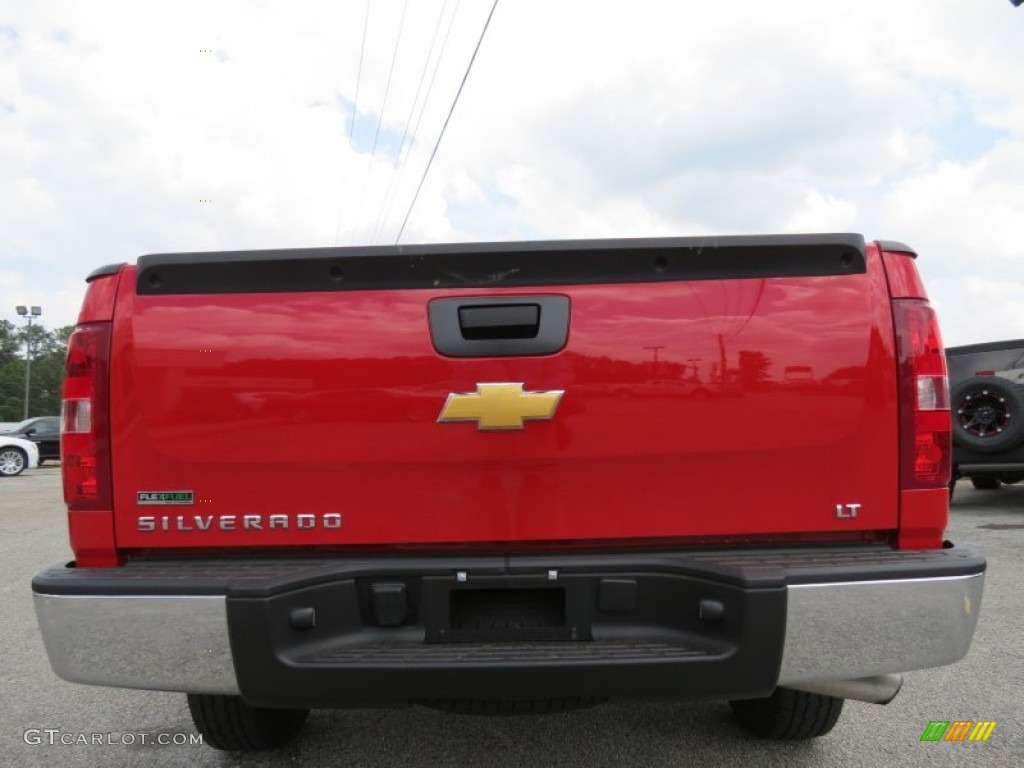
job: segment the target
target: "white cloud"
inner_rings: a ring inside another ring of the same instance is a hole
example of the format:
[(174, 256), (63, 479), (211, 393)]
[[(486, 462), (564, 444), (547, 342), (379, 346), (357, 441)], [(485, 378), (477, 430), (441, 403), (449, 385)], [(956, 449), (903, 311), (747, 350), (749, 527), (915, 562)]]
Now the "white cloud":
[(805, 197), (803, 207), (791, 215), (782, 228), (788, 232), (806, 232), (810, 230), (836, 231), (838, 232), (856, 230), (858, 225), (858, 208), (848, 201), (824, 194), (812, 189)]
[(921, 169), (892, 186), (880, 202), (879, 218), (889, 232), (896, 232), (919, 251), (918, 266), (941, 316), (946, 344), (963, 344), (1024, 336), (1024, 315), (1018, 279), (1024, 263), (1024, 140), (1002, 140), (975, 162), (963, 164), (947, 162)]
[[(985, 288), (1019, 272), (1024, 219), (1024, 95), (1015, 76), (1024, 66), (1024, 12), (998, 1), (967, 4), (951, 0), (695, 3), (521, 0), (501, 3), (402, 241), (662, 235), (848, 229), (907, 241), (921, 252), (920, 266), (942, 315), (947, 340), (962, 344), (1020, 332), (1013, 298)], [(394, 160), (420, 81), (428, 84), (434, 61), (426, 59), (435, 26), (443, 37), (455, 3), (409, 2), (375, 157), (369, 157), (404, 4), (372, 0), (352, 147), (348, 139), (366, 4), (356, 3), (183, 2), (165, 6), (100, 0), (10, 6), (0, 24), (0, 266), (0, 317), (26, 301), (44, 304), (48, 326), (73, 322), (85, 275), (99, 265), (157, 251), (330, 245), (392, 240), (401, 224), (491, 2), (462, 0), (411, 154), (397, 169)]]
[(1018, 269), (1013, 274), (997, 273), (990, 277), (971, 275), (934, 280), (930, 284), (932, 299), (940, 318), (944, 343), (948, 346), (1003, 339), (1024, 339), (1024, 280), (1017, 279)]

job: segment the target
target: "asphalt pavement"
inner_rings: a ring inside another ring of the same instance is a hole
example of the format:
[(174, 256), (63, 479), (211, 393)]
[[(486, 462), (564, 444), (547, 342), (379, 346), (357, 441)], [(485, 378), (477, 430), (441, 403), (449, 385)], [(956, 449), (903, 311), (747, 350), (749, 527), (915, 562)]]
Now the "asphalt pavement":
[[(953, 666), (907, 674), (902, 693), (887, 707), (850, 701), (832, 734), (804, 743), (769, 743), (748, 736), (733, 724), (727, 704), (719, 702), (620, 702), (565, 714), (506, 718), (451, 715), (417, 707), (385, 710), (313, 711), (298, 741), (279, 751), (252, 755), (225, 753), (190, 743), (196, 736), (183, 695), (78, 686), (58, 680), (48, 665), (32, 609), (30, 578), (43, 567), (70, 558), (58, 465), (47, 465), (14, 478), (0, 479), (0, 645), (7, 660), (0, 672), (0, 766), (270, 766), (296, 764), (311, 766), (530, 766), (713, 766), (717, 768), (845, 766), (1024, 766), (1024, 485), (979, 492), (962, 480), (952, 507), (948, 538), (981, 551), (989, 560), (987, 583), (974, 643), (966, 659)], [(922, 733), (932, 720), (985, 720), (998, 722), (988, 742), (921, 742)]]

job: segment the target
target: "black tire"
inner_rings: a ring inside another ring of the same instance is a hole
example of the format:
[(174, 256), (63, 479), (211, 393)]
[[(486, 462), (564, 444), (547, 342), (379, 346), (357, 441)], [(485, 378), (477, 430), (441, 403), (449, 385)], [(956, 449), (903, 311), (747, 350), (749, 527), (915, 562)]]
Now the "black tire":
[(1001, 484), (1000, 477), (993, 475), (979, 475), (969, 477), (974, 488), (981, 490), (996, 490), (1000, 488)]
[(997, 377), (975, 377), (955, 385), (951, 394), (953, 417), (953, 436), (956, 443), (968, 449), (982, 453), (995, 453), (1010, 449), (1024, 440), (1024, 387)]
[(250, 707), (238, 696), (203, 694), (187, 694), (188, 703), (195, 726), (202, 735), (205, 744), (219, 750), (244, 751), (275, 749), (284, 745), (298, 733), (309, 714), (309, 709), (267, 709)]
[(775, 740), (800, 740), (818, 737), (831, 732), (841, 714), (844, 699), (785, 688), (777, 688), (770, 697), (750, 700), (731, 700), (730, 705), (740, 726), (752, 734), (761, 738)]
[(26, 453), (20, 448), (13, 446), (6, 446), (0, 449), (0, 476), (11, 477), (21, 474), (28, 465), (28, 458)]
[(998, 475), (999, 479), (1002, 483), (1010, 485), (1018, 483), (1024, 480), (1024, 473), (1018, 472), (1005, 472)]
[(548, 698), (517, 700), (448, 699), (425, 700), (417, 702), (422, 706), (452, 713), (491, 716), (510, 716), (557, 713), (590, 707), (605, 703), (606, 698), (590, 697), (556, 697)]

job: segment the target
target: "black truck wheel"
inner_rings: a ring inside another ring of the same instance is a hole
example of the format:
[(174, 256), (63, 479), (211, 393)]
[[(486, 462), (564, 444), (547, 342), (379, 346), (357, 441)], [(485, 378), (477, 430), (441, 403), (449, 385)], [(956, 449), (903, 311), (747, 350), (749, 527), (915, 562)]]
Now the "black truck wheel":
[(774, 740), (798, 740), (819, 737), (831, 731), (840, 716), (844, 700), (840, 698), (778, 687), (770, 697), (759, 699), (729, 701), (735, 718), (744, 729), (759, 737)]
[(204, 744), (220, 750), (245, 751), (274, 749), (283, 746), (299, 731), (309, 714), (309, 709), (267, 709), (250, 707), (239, 696), (204, 694), (188, 694), (188, 703), (195, 726), (202, 735)]
[(984, 490), (996, 490), (1000, 488), (1001, 482), (998, 476), (992, 475), (977, 475), (970, 478), (973, 486), (975, 489)]
[(1024, 387), (997, 377), (974, 377), (955, 386), (951, 394), (953, 415), (953, 435), (955, 442), (968, 449), (983, 453), (994, 453), (1012, 448), (1024, 439)]

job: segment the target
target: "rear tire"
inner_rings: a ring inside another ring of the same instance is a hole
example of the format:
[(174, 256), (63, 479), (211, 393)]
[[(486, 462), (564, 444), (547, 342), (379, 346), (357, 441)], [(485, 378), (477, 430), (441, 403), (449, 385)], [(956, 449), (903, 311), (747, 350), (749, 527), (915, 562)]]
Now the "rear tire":
[(841, 714), (844, 699), (785, 688), (777, 688), (769, 698), (729, 701), (734, 715), (741, 727), (759, 738), (775, 740), (799, 740), (818, 737), (831, 732)]
[(19, 448), (12, 446), (8, 446), (0, 449), (0, 476), (10, 477), (18, 475), (22, 473), (28, 464), (28, 459), (26, 453)]
[(999, 477), (994, 475), (978, 475), (970, 478), (972, 484), (975, 489), (982, 490), (995, 490), (999, 489), (1001, 485), (1001, 481)]
[(195, 726), (203, 736), (204, 743), (218, 750), (245, 751), (275, 749), (284, 745), (298, 733), (309, 714), (309, 709), (270, 709), (250, 707), (238, 696), (203, 694), (188, 694), (188, 703)]

